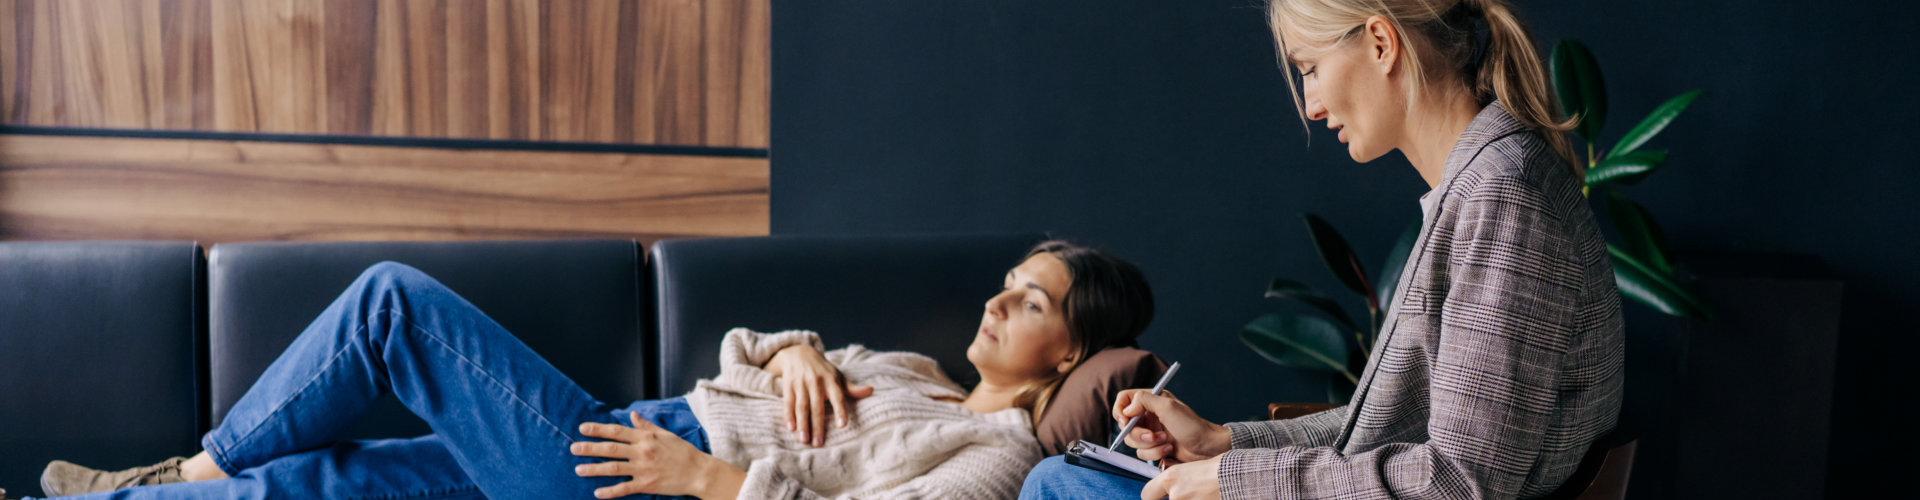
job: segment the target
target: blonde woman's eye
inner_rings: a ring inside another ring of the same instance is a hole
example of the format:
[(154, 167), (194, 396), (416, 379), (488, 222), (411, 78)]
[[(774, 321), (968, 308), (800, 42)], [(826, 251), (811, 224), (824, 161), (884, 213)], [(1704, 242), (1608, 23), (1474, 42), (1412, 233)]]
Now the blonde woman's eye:
[(1317, 72), (1317, 68), (1313, 68), (1302, 72), (1301, 75), (1302, 78), (1315, 74)]

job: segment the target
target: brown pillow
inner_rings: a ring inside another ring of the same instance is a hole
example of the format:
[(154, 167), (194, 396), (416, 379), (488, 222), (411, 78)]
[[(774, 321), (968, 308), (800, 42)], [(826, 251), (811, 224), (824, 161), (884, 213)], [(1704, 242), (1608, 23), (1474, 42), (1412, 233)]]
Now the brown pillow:
[(1046, 456), (1060, 455), (1076, 440), (1085, 440), (1105, 446), (1116, 428), (1111, 416), (1111, 405), (1119, 392), (1132, 388), (1150, 388), (1167, 368), (1166, 363), (1150, 352), (1141, 349), (1120, 347), (1101, 350), (1070, 373), (1048, 405), (1036, 426), (1036, 436)]

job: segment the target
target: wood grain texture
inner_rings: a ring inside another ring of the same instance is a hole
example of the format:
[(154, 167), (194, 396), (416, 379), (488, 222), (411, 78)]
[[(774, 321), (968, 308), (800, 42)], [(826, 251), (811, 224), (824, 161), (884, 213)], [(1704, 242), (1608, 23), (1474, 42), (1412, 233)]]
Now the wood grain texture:
[(663, 237), (764, 235), (768, 233), (768, 160), (761, 158), (449, 149), (200, 140), (0, 135), (0, 240), (149, 239), (195, 240), (208, 243), (273, 240), (432, 240), (575, 237), (634, 238), (649, 242)]
[(616, 143), (767, 148), (770, 32), (768, 0), (0, 0), (0, 123), (13, 125)]

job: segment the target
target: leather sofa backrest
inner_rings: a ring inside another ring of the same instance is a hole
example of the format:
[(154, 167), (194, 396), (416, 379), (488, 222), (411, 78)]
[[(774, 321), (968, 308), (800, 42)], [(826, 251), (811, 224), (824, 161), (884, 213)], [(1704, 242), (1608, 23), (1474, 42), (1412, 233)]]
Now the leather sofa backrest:
[[(421, 269), (469, 300), (598, 399), (619, 406), (646, 397), (652, 381), (651, 342), (643, 337), (649, 318), (640, 247), (631, 240), (572, 240), (564, 241), (249, 243), (215, 245), (209, 253), (211, 409), (215, 424), (302, 330), (368, 266), (389, 259)], [(409, 437), (432, 432), (394, 398), (376, 405), (345, 438)]]
[(65, 459), (101, 467), (124, 468), (197, 449), (205, 398), (198, 391), (205, 364), (196, 354), (205, 338), (202, 273), (204, 265), (198, 245), (188, 242), (0, 242), (0, 339), (0, 387), (4, 387), (4, 401), (0, 401), (0, 485), (13, 489), (12, 496), (26, 495), (49, 459)]
[(649, 259), (653, 280), (659, 360), (658, 396), (675, 396), (690, 391), (697, 380), (718, 375), (718, 341), (734, 326), (765, 332), (792, 329), (817, 330), (829, 350), (857, 342), (875, 350), (910, 350), (931, 356), (958, 382), (969, 385), (976, 376), (964, 355), (980, 323), (984, 302), (999, 290), (1003, 277), (1044, 234), (985, 234), (981, 235), (786, 236), (659, 241), (652, 246)]

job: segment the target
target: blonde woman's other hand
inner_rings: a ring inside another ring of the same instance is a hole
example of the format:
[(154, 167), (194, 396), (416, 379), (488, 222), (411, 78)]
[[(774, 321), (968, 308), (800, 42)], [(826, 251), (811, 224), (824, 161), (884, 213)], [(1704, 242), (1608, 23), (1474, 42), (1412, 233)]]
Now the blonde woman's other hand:
[(1157, 500), (1161, 499), (1182, 500), (1215, 500), (1220, 498), (1218, 471), (1221, 458), (1216, 456), (1205, 460), (1175, 465), (1167, 469), (1145, 485), (1140, 496), (1141, 500)]

